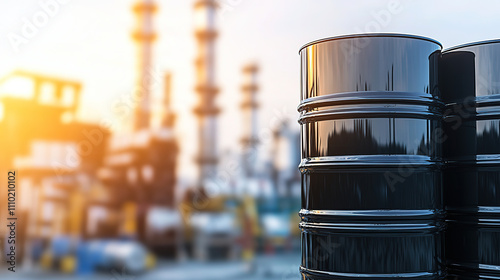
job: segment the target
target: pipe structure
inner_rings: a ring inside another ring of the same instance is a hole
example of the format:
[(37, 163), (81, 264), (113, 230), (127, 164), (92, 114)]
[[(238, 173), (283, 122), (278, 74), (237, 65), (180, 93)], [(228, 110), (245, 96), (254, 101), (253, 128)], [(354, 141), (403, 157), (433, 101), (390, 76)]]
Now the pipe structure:
[(215, 83), (215, 41), (218, 34), (215, 24), (216, 10), (218, 6), (217, 1), (213, 0), (200, 0), (195, 3), (194, 10), (195, 8), (196, 26), (195, 35), (197, 42), (198, 56), (195, 62), (196, 66), (196, 77), (197, 83), (195, 89), (199, 97), (197, 106), (195, 107), (194, 111), (198, 119), (198, 132), (199, 136), (198, 153), (196, 160), (199, 169), (198, 173), (197, 188), (203, 189), (215, 174), (217, 170), (218, 160), (217, 133), (217, 117), (220, 111), (216, 103), (216, 96), (220, 90)]

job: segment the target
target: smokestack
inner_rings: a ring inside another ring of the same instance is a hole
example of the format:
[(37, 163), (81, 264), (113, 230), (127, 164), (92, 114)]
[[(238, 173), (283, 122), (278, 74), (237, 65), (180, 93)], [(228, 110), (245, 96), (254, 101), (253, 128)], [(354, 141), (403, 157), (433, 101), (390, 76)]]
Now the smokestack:
[(162, 122), (162, 126), (168, 128), (173, 128), (175, 121), (176, 116), (175, 115), (171, 107), (171, 73), (166, 73), (164, 79), (164, 94), (163, 103), (164, 113)]
[(132, 35), (137, 44), (137, 77), (135, 91), (140, 92), (139, 96), (141, 97), (136, 107), (135, 112), (134, 129), (137, 130), (145, 129), (149, 128), (150, 124), (151, 106), (150, 101), (151, 90), (150, 86), (152, 67), (152, 47), (157, 35), (153, 27), (153, 14), (157, 11), (157, 6), (153, 0), (143, 0), (134, 5), (133, 10), (136, 16), (136, 29)]
[(243, 68), (243, 73), (245, 77), (245, 81), (242, 87), (242, 91), (244, 96), (241, 106), (244, 117), (245, 133), (242, 141), (244, 152), (244, 156), (243, 163), (246, 176), (249, 177), (253, 176), (255, 172), (255, 165), (257, 153), (255, 151), (258, 144), (257, 131), (257, 110), (259, 106), (256, 96), (258, 91), (257, 78), (258, 66), (254, 64), (249, 64)]
[(215, 40), (218, 34), (215, 28), (215, 15), (218, 3), (214, 0), (200, 0), (195, 3), (194, 10), (195, 8), (196, 25), (195, 36), (197, 41), (198, 51), (198, 55), (195, 62), (196, 66), (197, 83), (195, 89), (199, 96), (198, 103), (194, 111), (198, 118), (199, 140), (197, 162), (199, 169), (197, 187), (202, 189), (207, 182), (216, 172), (218, 160), (217, 143), (217, 116), (220, 111), (215, 102), (215, 98), (219, 90), (215, 83)]

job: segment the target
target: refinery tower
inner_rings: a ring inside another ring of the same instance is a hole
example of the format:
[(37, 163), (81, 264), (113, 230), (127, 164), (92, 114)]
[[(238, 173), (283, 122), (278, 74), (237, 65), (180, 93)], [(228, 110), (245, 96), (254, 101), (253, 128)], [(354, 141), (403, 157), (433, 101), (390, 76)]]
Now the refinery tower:
[(194, 110), (198, 120), (198, 134), (199, 138), (198, 149), (196, 160), (198, 167), (198, 173), (197, 188), (202, 189), (206, 187), (217, 171), (218, 157), (217, 136), (217, 117), (220, 111), (216, 104), (216, 96), (220, 90), (215, 83), (215, 41), (218, 35), (215, 24), (217, 4), (216, 0), (200, 0), (195, 3), (195, 8), (196, 26), (195, 35), (197, 42), (197, 51), (198, 55), (195, 61), (196, 69), (196, 82), (195, 90), (198, 95), (198, 103)]

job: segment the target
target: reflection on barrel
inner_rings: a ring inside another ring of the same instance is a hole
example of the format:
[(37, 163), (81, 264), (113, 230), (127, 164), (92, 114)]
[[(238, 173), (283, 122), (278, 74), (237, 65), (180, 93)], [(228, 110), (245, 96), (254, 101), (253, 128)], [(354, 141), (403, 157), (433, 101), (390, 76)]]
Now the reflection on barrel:
[(440, 83), (446, 107), (444, 117), (444, 126), (448, 139), (444, 144), (444, 156), (447, 164), (443, 174), (444, 178), (445, 205), (447, 210), (446, 251), (447, 264), (450, 279), (500, 279), (500, 112), (500, 41), (474, 43), (450, 49), (442, 53)]
[(302, 257), (301, 272), (304, 279), (385, 279), (389, 278), (436, 279), (442, 278), (442, 241), (443, 219), (441, 165), (442, 157), (441, 144), (444, 133), (441, 127), (442, 109), (438, 87), (438, 67), (441, 45), (433, 40), (415, 36), (391, 34), (366, 34), (320, 40), (304, 46), (300, 51), (302, 66), (301, 103), (299, 107), (302, 141), (302, 161), (300, 165), (302, 176), (302, 200), (301, 221)]

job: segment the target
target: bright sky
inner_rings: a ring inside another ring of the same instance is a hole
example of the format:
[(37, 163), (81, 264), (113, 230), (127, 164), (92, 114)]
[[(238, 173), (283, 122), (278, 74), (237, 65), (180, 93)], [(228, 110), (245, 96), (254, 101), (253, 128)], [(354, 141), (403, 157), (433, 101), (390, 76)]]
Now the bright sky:
[[(313, 0), (220, 0), (225, 12), (219, 19), (220, 35), (217, 45), (217, 80), (222, 90), (218, 98), (224, 113), (220, 115), (220, 150), (231, 149), (236, 151), (241, 132), (239, 104), (241, 100), (240, 85), (242, 81), (241, 68), (247, 62), (256, 61), (261, 65), (259, 99), (261, 103), (260, 126), (264, 134), (272, 125), (272, 118), (287, 116), (296, 127), (296, 107), (299, 101), (299, 62), (298, 49), (307, 42), (320, 38), (360, 32), (391, 32), (415, 34), (435, 38), (446, 47), (473, 41), (498, 38), (500, 1), (490, 0), (475, 1), (457, 0), (436, 1), (432, 0)], [(9, 39), (14, 34), (21, 35), (25, 20), (32, 22), (34, 15), (43, 10), (40, 4), (52, 0), (26, 0), (12, 1), (2, 0), (0, 4), (0, 76), (19, 68), (80, 80), (83, 84), (82, 118), (93, 121), (108, 120), (117, 122), (111, 109), (113, 102), (132, 93), (135, 75), (135, 48), (130, 36), (134, 21), (131, 9), (134, 0), (60, 0), (59, 8), (38, 31), (15, 51)], [(194, 172), (192, 159), (196, 142), (196, 123), (192, 115), (196, 96), (194, 92), (194, 72), (195, 42), (193, 34), (193, 0), (157, 0), (160, 9), (156, 17), (156, 25), (159, 35), (155, 48), (155, 65), (159, 72), (169, 70), (173, 72), (173, 102), (179, 117), (177, 131), (182, 140), (181, 175), (188, 176)], [(162, 83), (158, 83), (154, 95), (161, 96)]]

